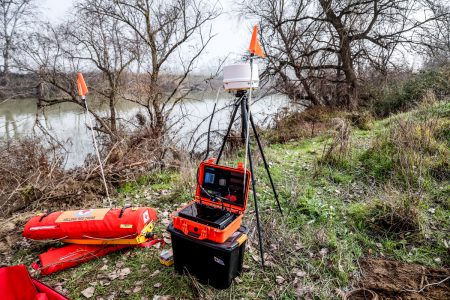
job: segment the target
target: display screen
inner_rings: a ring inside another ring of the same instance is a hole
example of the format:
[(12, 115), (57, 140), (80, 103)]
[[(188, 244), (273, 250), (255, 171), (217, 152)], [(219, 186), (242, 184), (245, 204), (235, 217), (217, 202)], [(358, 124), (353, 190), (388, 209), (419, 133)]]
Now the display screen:
[(244, 174), (240, 172), (234, 172), (230, 170), (226, 170), (221, 168), (208, 167), (204, 167), (204, 174), (202, 180), (202, 186), (203, 188), (200, 192), (202, 198), (212, 198), (218, 201), (222, 201), (226, 203), (230, 203), (236, 205), (244, 206)]
[(211, 172), (205, 172), (204, 181), (204, 183), (209, 184), (214, 184), (214, 182), (215, 174)]

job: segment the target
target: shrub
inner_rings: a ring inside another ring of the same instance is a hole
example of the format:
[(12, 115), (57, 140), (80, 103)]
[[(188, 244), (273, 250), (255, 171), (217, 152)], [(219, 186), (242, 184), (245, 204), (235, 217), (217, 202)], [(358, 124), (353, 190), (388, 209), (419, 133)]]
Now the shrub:
[(406, 187), (423, 187), (429, 180), (431, 176), (440, 180), (448, 177), (448, 159), (450, 152), (446, 144), (442, 139), (442, 121), (429, 116), (421, 120), (412, 117), (395, 119), (389, 130), (376, 138), (372, 145), (361, 157), (362, 164), (368, 175), (373, 177), (378, 180), (384, 181), (392, 179)]
[(423, 100), (430, 100), (430, 93), (434, 94), (437, 99), (441, 99), (450, 94), (450, 69), (443, 69), (441, 70), (434, 70), (424, 71), (411, 77), (410, 79), (400, 83), (396, 83), (388, 87), (386, 91), (380, 93), (373, 102), (372, 105), (374, 112), (378, 117), (384, 117), (397, 112), (406, 110), (414, 107)]
[(351, 159), (351, 127), (349, 123), (344, 119), (340, 118), (335, 118), (331, 120), (331, 124), (333, 128), (330, 132), (331, 142), (325, 145), (322, 157), (318, 161), (319, 165), (328, 164), (326, 165), (339, 166), (344, 167), (348, 165)]
[(368, 111), (362, 111), (364, 112), (350, 114), (349, 119), (351, 122), (352, 126), (354, 126), (362, 130), (371, 130), (373, 127), (373, 122), (374, 120), (372, 114)]
[(271, 129), (266, 131), (265, 138), (271, 143), (285, 143), (291, 140), (307, 137), (313, 137), (324, 132), (329, 128), (328, 124), (331, 119), (335, 117), (343, 114), (343, 112), (328, 107), (314, 106), (302, 111), (284, 111), (276, 115), (274, 119), (274, 127)]
[(376, 199), (368, 206), (368, 214), (369, 226), (372, 232), (378, 233), (381, 235), (396, 235), (408, 232), (418, 232), (425, 231), (427, 227), (426, 218), (422, 215), (421, 206), (421, 199), (418, 195), (410, 194), (402, 194), (397, 192), (397, 193), (386, 194), (384, 198)]

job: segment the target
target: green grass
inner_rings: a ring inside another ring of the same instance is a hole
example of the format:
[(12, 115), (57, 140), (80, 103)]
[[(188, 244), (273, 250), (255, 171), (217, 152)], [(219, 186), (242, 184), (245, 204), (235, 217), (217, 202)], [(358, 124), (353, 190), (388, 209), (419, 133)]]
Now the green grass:
[[(229, 290), (219, 291), (199, 284), (189, 277), (176, 274), (172, 268), (161, 265), (158, 260), (161, 249), (134, 249), (111, 255), (43, 279), (52, 286), (62, 282), (71, 299), (82, 299), (80, 292), (96, 282), (95, 296), (106, 298), (115, 291), (117, 299), (140, 299), (145, 296), (151, 299), (153, 295), (170, 295), (180, 298), (196, 299), (201, 297), (221, 299), (267, 299), (270, 295), (278, 299), (294, 299), (298, 298), (331, 299), (338, 298), (335, 289), (346, 288), (359, 277), (358, 259), (369, 256), (383, 257), (430, 266), (448, 266), (450, 262), (445, 244), (450, 226), (450, 186), (444, 181), (429, 176), (429, 184), (409, 191), (393, 176), (397, 162), (392, 160), (391, 146), (377, 143), (379, 138), (387, 134), (395, 122), (390, 118), (374, 122), (371, 131), (353, 129), (351, 136), (352, 142), (352, 154), (347, 164), (319, 164), (323, 151), (329, 140), (326, 136), (271, 145), (265, 148), (267, 158), (271, 165), (271, 172), (279, 193), (284, 213), (283, 217), (278, 213), (266, 174), (260, 160), (256, 169), (257, 187), (263, 226), (265, 233), (265, 248), (270, 266), (263, 272), (255, 259), (258, 255), (257, 234), (251, 233), (244, 262), (249, 268), (240, 277), (241, 283), (234, 283)], [(182, 204), (192, 199), (195, 182), (185, 183), (189, 176), (184, 172), (166, 171), (141, 178), (137, 183), (123, 185), (119, 190), (118, 205), (128, 203), (156, 207), (161, 214), (173, 212)], [(396, 117), (414, 117), (418, 123), (428, 114), (447, 122), (450, 110), (449, 102), (436, 105)], [(415, 225), (414, 230), (389, 230), (383, 227), (389, 220), (389, 216), (402, 213), (411, 218)], [(114, 269), (117, 263), (124, 264), (120, 268), (129, 267), (132, 271), (124, 280), (114, 279), (109, 286), (101, 286), (101, 282), (110, 282), (104, 277)], [(30, 262), (45, 246), (34, 251), (22, 250), (14, 255), (17, 262)], [(247, 214), (243, 222), (254, 228), (253, 200), (250, 196)], [(243, 157), (243, 152), (239, 153), (225, 162), (232, 166)], [(449, 131), (446, 127), (439, 132), (439, 140), (444, 143)], [(161, 236), (166, 228), (159, 222), (155, 231)], [(138, 281), (143, 281), (141, 290), (131, 294)], [(188, 173), (195, 179), (195, 170), (190, 169)], [(106, 271), (98, 270), (104, 265), (109, 266)], [(161, 273), (151, 276), (157, 269)], [(156, 283), (161, 283), (161, 287), (155, 288)]]

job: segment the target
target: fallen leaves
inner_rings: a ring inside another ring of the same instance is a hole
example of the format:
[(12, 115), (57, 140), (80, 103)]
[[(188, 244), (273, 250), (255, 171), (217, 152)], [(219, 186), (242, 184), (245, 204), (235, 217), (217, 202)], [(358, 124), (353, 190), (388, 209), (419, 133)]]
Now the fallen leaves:
[(285, 280), (282, 276), (277, 275), (279, 276), (276, 276), (276, 282), (281, 285), (282, 284), (286, 281)]
[(84, 297), (89, 299), (89, 298), (93, 297), (93, 296), (95, 292), (95, 287), (91, 286), (92, 287), (89, 287), (82, 291), (81, 293)]

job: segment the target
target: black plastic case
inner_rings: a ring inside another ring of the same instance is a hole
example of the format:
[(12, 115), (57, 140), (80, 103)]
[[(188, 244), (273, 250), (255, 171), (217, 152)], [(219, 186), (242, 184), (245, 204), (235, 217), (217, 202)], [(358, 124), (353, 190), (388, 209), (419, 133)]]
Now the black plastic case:
[(233, 279), (241, 273), (242, 269), (248, 230), (246, 226), (241, 226), (231, 237), (221, 244), (203, 240), (198, 240), (190, 237), (177, 230), (176, 230), (171, 223), (167, 229), (171, 234), (173, 254), (175, 270), (181, 273), (186, 272), (196, 277), (201, 283), (208, 284), (218, 289), (227, 289), (231, 284)]

